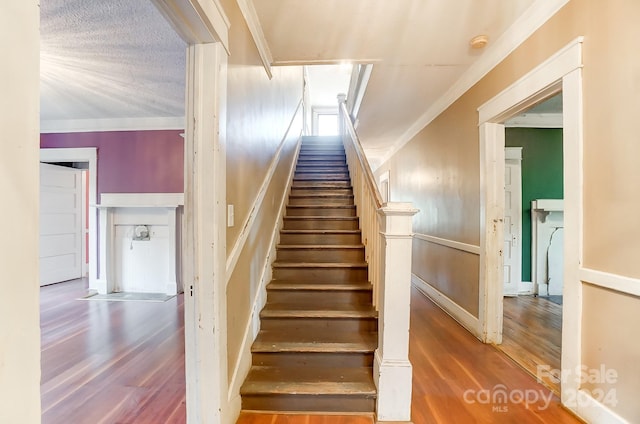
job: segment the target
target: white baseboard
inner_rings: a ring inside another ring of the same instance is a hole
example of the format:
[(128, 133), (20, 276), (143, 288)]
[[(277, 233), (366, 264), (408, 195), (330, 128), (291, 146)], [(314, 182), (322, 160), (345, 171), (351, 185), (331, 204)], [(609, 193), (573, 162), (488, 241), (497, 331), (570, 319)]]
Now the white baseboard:
[(412, 284), (430, 299), (446, 313), (468, 330), (479, 339), (482, 340), (482, 333), (481, 324), (478, 318), (474, 316), (452, 300), (416, 275), (412, 273)]
[(578, 390), (577, 395), (567, 402), (567, 398), (563, 400), (563, 404), (575, 413), (586, 422), (591, 423), (624, 424), (628, 424), (630, 422), (621, 417), (609, 408), (596, 400), (589, 394), (583, 390)]
[(518, 294), (523, 295), (530, 295), (535, 294), (535, 287), (533, 283), (534, 282), (527, 281), (523, 281), (519, 283), (518, 288)]

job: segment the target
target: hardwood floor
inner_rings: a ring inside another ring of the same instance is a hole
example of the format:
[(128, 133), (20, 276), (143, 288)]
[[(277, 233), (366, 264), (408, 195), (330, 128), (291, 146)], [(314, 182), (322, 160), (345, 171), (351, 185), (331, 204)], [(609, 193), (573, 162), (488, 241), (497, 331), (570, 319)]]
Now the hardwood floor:
[[(42, 288), (42, 378), (43, 424), (185, 423), (184, 337), (182, 297), (162, 303), (75, 301), (84, 294), (84, 284), (76, 281)], [(444, 423), (576, 423), (581, 422), (560, 406), (558, 399), (500, 351), (479, 341), (415, 289), (412, 293), (410, 355), (414, 369), (412, 419), (415, 424)], [(237, 422), (243, 424), (368, 424), (374, 422), (370, 416), (304, 415), (279, 415), (244, 412)], [(506, 390), (511, 399), (504, 402), (488, 402), (492, 396), (497, 400), (501, 390)], [(525, 403), (516, 395), (526, 393), (537, 396), (537, 402)], [(552, 400), (547, 406), (541, 397)]]
[[(552, 370), (560, 370), (562, 327), (562, 306), (552, 302), (542, 297), (526, 296), (504, 297), (503, 343), (498, 347), (533, 376), (537, 375), (538, 366), (547, 366)], [(548, 377), (549, 373), (544, 372), (541, 376), (545, 384), (555, 392), (559, 393), (559, 384)]]
[(42, 376), (41, 380), (42, 420), (43, 424), (92, 424), (105, 423), (134, 424), (186, 423), (185, 394), (183, 299), (181, 295), (165, 302), (117, 302), (76, 300), (86, 294), (86, 284), (82, 279), (41, 288)]
[[(581, 422), (559, 404), (559, 398), (536, 381), (503, 353), (491, 345), (483, 344), (414, 288), (412, 292), (410, 342), (410, 359), (413, 365), (412, 422), (416, 424), (445, 423), (577, 423)], [(242, 412), (238, 424), (300, 424), (331, 423), (350, 424), (373, 423), (372, 417), (342, 416), (338, 418), (330, 416), (288, 415), (261, 414)], [(526, 403), (519, 395), (528, 395), (532, 402)], [(508, 400), (499, 397), (505, 392)]]

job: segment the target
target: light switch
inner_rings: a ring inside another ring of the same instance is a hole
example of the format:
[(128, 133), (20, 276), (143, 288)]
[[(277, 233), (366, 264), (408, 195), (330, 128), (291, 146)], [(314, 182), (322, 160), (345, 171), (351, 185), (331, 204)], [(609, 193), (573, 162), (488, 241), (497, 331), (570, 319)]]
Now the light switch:
[(230, 204), (227, 207), (227, 226), (229, 227), (233, 227), (234, 225), (234, 205)]

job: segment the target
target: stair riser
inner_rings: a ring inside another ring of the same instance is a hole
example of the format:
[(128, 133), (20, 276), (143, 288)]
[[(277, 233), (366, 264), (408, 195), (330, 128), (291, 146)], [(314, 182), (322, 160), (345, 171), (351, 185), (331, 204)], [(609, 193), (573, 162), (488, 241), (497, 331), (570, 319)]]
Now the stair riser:
[(325, 331), (338, 332), (368, 332), (377, 331), (377, 320), (372, 318), (367, 319), (361, 318), (298, 318), (270, 318), (261, 317), (261, 330), (268, 331), (280, 331), (293, 332), (297, 331), (314, 332), (321, 332)]
[(313, 160), (302, 158), (298, 162), (297, 166), (308, 167), (306, 166), (315, 167), (335, 167), (333, 166), (341, 167), (345, 166), (346, 162), (345, 160)]
[(328, 204), (335, 205), (353, 205), (353, 196), (328, 196), (324, 197), (304, 196), (290, 196), (289, 200), (289, 204), (294, 206), (299, 205), (306, 206), (319, 206)]
[(322, 146), (302, 146), (300, 149), (300, 155), (309, 154), (314, 154), (318, 153), (322, 155), (323, 154), (329, 154), (340, 155), (344, 156), (344, 147), (340, 146), (320, 147)]
[(360, 233), (346, 234), (324, 234), (320, 233), (308, 234), (298, 234), (295, 233), (291, 234), (280, 234), (280, 244), (303, 245), (323, 245), (346, 244), (361, 244), (361, 237)]
[(304, 188), (292, 187), (291, 191), (291, 195), (296, 196), (309, 196), (307, 197), (316, 196), (352, 196), (354, 191), (350, 188), (330, 188), (332, 187), (324, 188)]
[(287, 206), (286, 216), (321, 216), (344, 217), (356, 217), (356, 211), (355, 207), (341, 208), (333, 208), (295, 207)]
[(288, 262), (323, 263), (337, 263), (364, 262), (364, 248), (360, 249), (348, 248), (332, 248), (330, 249), (277, 249), (277, 257), (278, 261)]
[(324, 189), (327, 188), (351, 188), (351, 180), (335, 181), (321, 181), (299, 180), (295, 180), (294, 178), (292, 186), (290, 187), (295, 188)]
[(242, 395), (242, 409), (249, 410), (278, 411), (296, 411), (319, 412), (355, 412), (370, 413), (374, 411), (376, 399), (372, 398), (351, 396), (347, 397), (343, 396), (302, 395)]
[(349, 180), (349, 174), (347, 173), (300, 173), (296, 172), (294, 175), (294, 179), (298, 180), (315, 181), (325, 181), (332, 180), (330, 181), (338, 180), (342, 181), (343, 180)]
[(339, 173), (348, 173), (348, 167), (346, 166), (323, 167), (317, 166), (298, 166), (295, 170), (296, 173), (318, 173), (322, 174)]
[(357, 219), (334, 220), (330, 218), (319, 219), (315, 219), (302, 217), (302, 219), (295, 219), (292, 217), (285, 217), (283, 229), (288, 230), (314, 230), (318, 229), (323, 230), (357, 230), (359, 224)]
[(336, 161), (346, 161), (346, 156), (344, 151), (317, 151), (301, 151), (299, 156), (299, 160), (316, 160), (323, 161), (327, 160)]
[(326, 282), (335, 283), (343, 281), (348, 282), (364, 282), (368, 281), (367, 272), (367, 268), (317, 268), (313, 267), (305, 268), (279, 268), (275, 267), (273, 271), (273, 279), (281, 281), (300, 282)]
[(328, 367), (335, 367), (337, 363), (341, 367), (370, 367), (373, 363), (373, 353), (336, 353), (280, 352), (276, 353), (252, 352), (252, 364), (258, 366), (284, 366), (291, 367), (295, 366)]
[(311, 305), (319, 307), (329, 307), (336, 304), (371, 305), (372, 301), (372, 291), (335, 291), (321, 292), (323, 291), (293, 290), (289, 291), (281, 290), (267, 290), (267, 301), (275, 303), (287, 303), (303, 305)]

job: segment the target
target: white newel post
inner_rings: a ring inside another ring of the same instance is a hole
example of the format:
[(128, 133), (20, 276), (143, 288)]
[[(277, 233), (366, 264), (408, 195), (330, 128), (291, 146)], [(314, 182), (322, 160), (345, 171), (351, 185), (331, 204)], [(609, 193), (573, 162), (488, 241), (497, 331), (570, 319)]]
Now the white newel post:
[(412, 217), (418, 210), (413, 208), (411, 203), (384, 203), (378, 211), (380, 218), (381, 252), (381, 275), (379, 291), (379, 333), (378, 348), (375, 353), (374, 378), (378, 390), (377, 407), (378, 421), (411, 421), (412, 367), (408, 357), (409, 341), (412, 239)]

